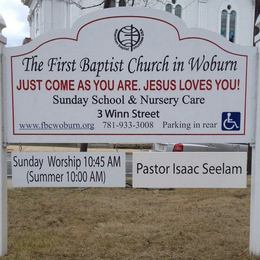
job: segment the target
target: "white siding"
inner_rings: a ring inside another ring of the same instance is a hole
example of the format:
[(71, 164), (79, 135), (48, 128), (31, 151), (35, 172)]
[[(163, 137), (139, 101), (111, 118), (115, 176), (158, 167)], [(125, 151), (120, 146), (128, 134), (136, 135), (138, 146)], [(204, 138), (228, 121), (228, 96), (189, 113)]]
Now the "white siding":
[[(182, 5), (182, 19), (184, 20), (188, 27), (198, 27), (207, 29), (220, 34), (221, 12), (222, 10), (227, 8), (228, 4), (232, 6), (232, 10), (235, 10), (237, 14), (236, 25), (236, 43), (243, 45), (247, 45), (251, 46), (253, 43), (254, 15), (254, 1), (250, 0), (193, 0), (195, 1), (187, 0), (176, 0), (176, 4), (173, 7), (173, 16), (174, 14), (174, 9), (176, 5)], [(38, 5), (39, 11), (39, 35), (55, 29), (62, 29), (71, 27), (76, 20), (81, 16), (103, 8), (103, 5), (92, 8), (81, 9), (75, 5), (67, 3), (69, 1), (53, 0), (33, 0), (30, 8), (31, 16), (31, 25), (30, 29), (32, 38), (36, 37), (37, 24), (36, 19), (36, 10)], [(172, 3), (172, 0), (162, 0), (158, 1), (154, 0), (150, 0), (150, 4), (149, 7), (165, 11), (165, 7), (167, 3)], [(96, 0), (78, 0), (78, 2), (83, 7), (89, 7), (100, 2)], [(141, 0), (136, 0), (136, 6), (144, 6), (144, 2)]]

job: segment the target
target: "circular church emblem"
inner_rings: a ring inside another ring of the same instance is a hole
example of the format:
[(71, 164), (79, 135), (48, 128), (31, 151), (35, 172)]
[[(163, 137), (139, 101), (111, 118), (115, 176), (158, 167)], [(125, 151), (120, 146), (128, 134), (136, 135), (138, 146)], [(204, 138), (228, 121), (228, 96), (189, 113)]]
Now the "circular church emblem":
[(140, 46), (143, 41), (144, 34), (142, 29), (138, 29), (132, 25), (128, 25), (126, 26), (125, 26), (120, 29), (116, 29), (114, 35), (115, 41), (120, 48), (125, 50), (132, 51)]

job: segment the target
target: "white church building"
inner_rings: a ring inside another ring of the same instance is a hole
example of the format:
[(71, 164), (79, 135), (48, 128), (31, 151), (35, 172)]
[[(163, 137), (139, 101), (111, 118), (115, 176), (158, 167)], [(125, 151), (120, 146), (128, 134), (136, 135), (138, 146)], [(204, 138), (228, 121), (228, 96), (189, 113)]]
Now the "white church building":
[(40, 35), (56, 29), (61, 29), (70, 28), (77, 19), (81, 16), (86, 15), (90, 12), (104, 8), (129, 6), (140, 7), (140, 6), (162, 10), (169, 12), (183, 19), (188, 27), (197, 27), (206, 29), (220, 34), (231, 42), (252, 47), (253, 43), (255, 14), (255, 0), (111, 0), (107, 1), (97, 0), (22, 0), (23, 3), (29, 7), (29, 12), (28, 19), (30, 26), (30, 36), (32, 39)]

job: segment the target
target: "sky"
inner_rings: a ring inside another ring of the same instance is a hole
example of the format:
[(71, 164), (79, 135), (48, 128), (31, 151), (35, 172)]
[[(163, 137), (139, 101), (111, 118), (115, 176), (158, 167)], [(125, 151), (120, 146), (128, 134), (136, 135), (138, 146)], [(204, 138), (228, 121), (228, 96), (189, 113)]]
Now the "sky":
[(22, 4), (21, 0), (0, 0), (0, 13), (4, 19), (7, 27), (3, 29), (2, 33), (7, 39), (7, 46), (11, 47), (16, 46), (22, 45), (22, 42), (25, 37), (29, 37), (29, 25), (27, 19), (27, 18), (29, 11), (28, 7)]

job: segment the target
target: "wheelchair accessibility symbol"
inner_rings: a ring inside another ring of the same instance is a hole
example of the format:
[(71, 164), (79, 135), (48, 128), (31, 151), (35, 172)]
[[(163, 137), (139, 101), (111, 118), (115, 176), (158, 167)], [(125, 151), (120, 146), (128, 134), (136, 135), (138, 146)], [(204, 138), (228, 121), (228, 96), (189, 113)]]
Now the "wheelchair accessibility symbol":
[(241, 113), (239, 112), (223, 112), (222, 115), (222, 131), (238, 131), (240, 130), (241, 118)]

